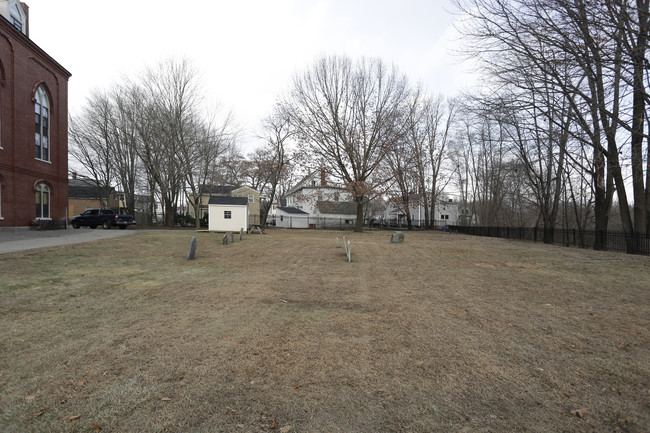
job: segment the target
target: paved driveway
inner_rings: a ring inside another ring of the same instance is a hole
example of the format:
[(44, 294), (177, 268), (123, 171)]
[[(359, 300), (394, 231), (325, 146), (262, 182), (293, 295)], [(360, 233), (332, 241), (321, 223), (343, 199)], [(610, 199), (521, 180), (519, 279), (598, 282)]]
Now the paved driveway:
[(73, 244), (124, 236), (134, 235), (139, 233), (148, 232), (148, 230), (138, 230), (128, 229), (124, 230), (116, 229), (107, 230), (82, 228), (77, 230), (70, 228), (66, 230), (47, 230), (41, 231), (25, 229), (6, 229), (0, 230), (0, 254), (22, 251), (40, 248)]

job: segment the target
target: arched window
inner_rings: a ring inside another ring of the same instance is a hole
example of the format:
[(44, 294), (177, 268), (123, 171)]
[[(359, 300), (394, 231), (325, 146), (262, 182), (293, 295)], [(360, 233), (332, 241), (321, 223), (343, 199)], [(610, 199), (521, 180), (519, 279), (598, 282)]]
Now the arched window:
[(35, 95), (35, 140), (36, 158), (42, 160), (49, 161), (49, 120), (50, 116), (49, 109), (49, 101), (47, 95), (43, 86), (42, 85), (37, 88)]
[(36, 218), (39, 219), (39, 218), (44, 219), (50, 218), (50, 190), (48, 186), (42, 183), (38, 183), (36, 187), (35, 196), (36, 214)]

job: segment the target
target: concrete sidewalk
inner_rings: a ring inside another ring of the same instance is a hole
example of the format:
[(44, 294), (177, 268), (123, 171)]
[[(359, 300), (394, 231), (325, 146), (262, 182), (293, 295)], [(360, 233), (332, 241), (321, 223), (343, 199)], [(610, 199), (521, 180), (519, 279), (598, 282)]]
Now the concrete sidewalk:
[(66, 230), (34, 230), (18, 228), (16, 229), (4, 229), (0, 230), (0, 254), (3, 254), (40, 248), (67, 245), (131, 235), (148, 232), (151, 230), (127, 230), (113, 229), (109, 230), (97, 229), (90, 229), (82, 228), (77, 230), (70, 228)]

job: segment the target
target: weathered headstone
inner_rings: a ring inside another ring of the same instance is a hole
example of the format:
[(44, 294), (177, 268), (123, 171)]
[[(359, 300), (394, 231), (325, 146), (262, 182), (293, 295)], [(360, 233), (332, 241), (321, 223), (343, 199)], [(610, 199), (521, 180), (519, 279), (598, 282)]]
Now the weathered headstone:
[(403, 232), (399, 231), (397, 231), (393, 233), (391, 237), (390, 243), (404, 243), (404, 236)]
[(191, 241), (189, 251), (188, 250), (187, 260), (194, 260), (195, 258), (196, 251), (197, 245), (197, 240), (196, 236), (194, 236)]
[(345, 246), (346, 253), (348, 260), (348, 262), (351, 262), (351, 254), (350, 245), (350, 241), (348, 240), (346, 245)]
[(243, 230), (244, 232), (243, 228), (240, 228), (239, 239), (239, 241), (242, 241), (243, 237)]
[(233, 243), (234, 243), (234, 235), (232, 231), (230, 233), (230, 242)]
[(223, 237), (222, 242), (223, 245), (228, 245), (228, 237), (226, 233)]

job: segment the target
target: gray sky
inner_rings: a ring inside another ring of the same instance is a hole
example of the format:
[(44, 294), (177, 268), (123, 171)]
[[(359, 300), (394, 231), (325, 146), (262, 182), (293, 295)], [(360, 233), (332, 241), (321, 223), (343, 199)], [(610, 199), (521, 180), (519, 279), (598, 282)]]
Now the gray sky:
[(207, 100), (220, 103), (224, 110), (232, 110), (244, 130), (241, 142), (246, 153), (260, 143), (255, 137), (262, 118), (269, 113), (277, 96), (288, 89), (294, 75), (312, 65), (322, 55), (337, 55), (377, 57), (394, 64), (414, 83), (420, 82), (432, 92), (451, 96), (474, 81), (450, 51), (457, 43), (457, 36), (453, 29), (450, 0), (259, 0), (239, 1), (205, 0), (183, 1), (157, 0), (25, 0), (30, 8), (30, 38), (72, 73), (69, 89), (69, 109), (72, 114), (78, 113), (91, 89), (108, 87), (123, 76), (135, 76), (147, 66), (152, 66), (169, 57), (188, 57), (198, 70), (205, 85)]

